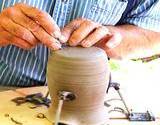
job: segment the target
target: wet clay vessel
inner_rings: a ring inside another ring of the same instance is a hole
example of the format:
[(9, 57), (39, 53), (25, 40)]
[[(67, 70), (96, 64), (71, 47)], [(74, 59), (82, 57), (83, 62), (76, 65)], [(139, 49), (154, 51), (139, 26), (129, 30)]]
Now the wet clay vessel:
[(109, 81), (109, 76), (108, 59), (106, 53), (102, 49), (94, 47), (89, 48), (73, 47), (68, 47), (61, 50), (53, 52), (49, 58), (47, 70), (48, 85), (52, 103), (49, 109), (49, 119), (54, 121), (55, 116), (59, 99), (58, 94), (59, 91), (68, 91), (73, 93), (76, 95), (76, 99), (72, 101), (66, 101), (64, 102), (61, 114), (60, 122), (70, 125), (102, 125), (108, 120), (106, 107), (104, 105), (104, 100), (106, 95), (106, 91)]

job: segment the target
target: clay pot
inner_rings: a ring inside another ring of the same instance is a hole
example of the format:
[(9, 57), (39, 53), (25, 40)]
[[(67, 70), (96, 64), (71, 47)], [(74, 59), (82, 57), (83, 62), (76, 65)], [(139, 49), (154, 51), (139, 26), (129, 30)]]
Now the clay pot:
[(108, 60), (106, 53), (101, 49), (94, 47), (89, 48), (73, 47), (69, 47), (55, 52), (50, 56), (49, 60), (47, 72), (48, 80), (48, 85), (51, 98), (52, 102), (51, 106), (49, 110), (50, 117), (54, 122), (55, 115), (57, 108), (59, 98), (58, 97), (58, 91), (70, 91), (76, 95), (76, 99), (72, 101), (68, 101), (64, 102), (62, 111), (61, 116), (60, 122), (71, 125), (99, 125), (103, 124), (108, 120), (106, 107), (104, 105), (104, 101), (106, 94), (106, 90), (108, 86), (109, 78), (109, 69), (107, 64)]

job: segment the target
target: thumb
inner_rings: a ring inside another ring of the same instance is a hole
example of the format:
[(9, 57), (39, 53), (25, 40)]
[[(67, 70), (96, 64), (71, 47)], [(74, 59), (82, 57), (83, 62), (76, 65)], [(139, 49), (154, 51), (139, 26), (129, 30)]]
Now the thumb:
[(77, 19), (76, 19), (72, 21), (63, 28), (62, 27), (61, 32), (64, 37), (61, 41), (63, 43), (67, 42), (69, 39), (72, 33), (86, 20), (84, 19), (79, 18)]
[(113, 34), (111, 38), (107, 41), (106, 46), (111, 49), (114, 48), (120, 44), (122, 40), (122, 35), (120, 33), (116, 33), (114, 34)]

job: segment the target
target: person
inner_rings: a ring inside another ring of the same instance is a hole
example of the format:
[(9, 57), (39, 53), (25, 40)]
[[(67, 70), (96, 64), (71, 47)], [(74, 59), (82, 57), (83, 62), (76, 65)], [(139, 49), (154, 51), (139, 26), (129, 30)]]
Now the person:
[(123, 59), (128, 59), (140, 57), (145, 57), (160, 53), (160, 4), (159, 0), (0, 0), (0, 7), (1, 11), (0, 16), (0, 85), (19, 86), (29, 86), (44, 85), (46, 81), (46, 69), (48, 58), (50, 51), (60, 49), (64, 43), (68, 42), (70, 46), (75, 46), (79, 45), (83, 47), (97, 46), (105, 50), (107, 54), (110, 58)]

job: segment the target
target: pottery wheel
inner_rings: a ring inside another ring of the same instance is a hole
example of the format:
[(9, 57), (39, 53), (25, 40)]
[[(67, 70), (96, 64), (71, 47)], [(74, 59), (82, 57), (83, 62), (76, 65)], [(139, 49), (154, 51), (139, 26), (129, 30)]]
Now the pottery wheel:
[(58, 102), (58, 98), (57, 93), (60, 91), (68, 91), (74, 93), (76, 96), (76, 100), (68, 102), (64, 102), (61, 116), (61, 120), (60, 122), (69, 124), (76, 121), (77, 125), (99, 125), (102, 123), (106, 122), (107, 118), (107, 114), (106, 110), (104, 106), (104, 99), (106, 95), (106, 90), (108, 85), (109, 79), (109, 69), (107, 63), (108, 59), (106, 53), (102, 49), (95, 47), (86, 48), (76, 47), (67, 47), (63, 49), (53, 52), (49, 59), (47, 75), (48, 77), (48, 84), (52, 102), (50, 110), (52, 118), (54, 118), (55, 110), (56, 112)]

